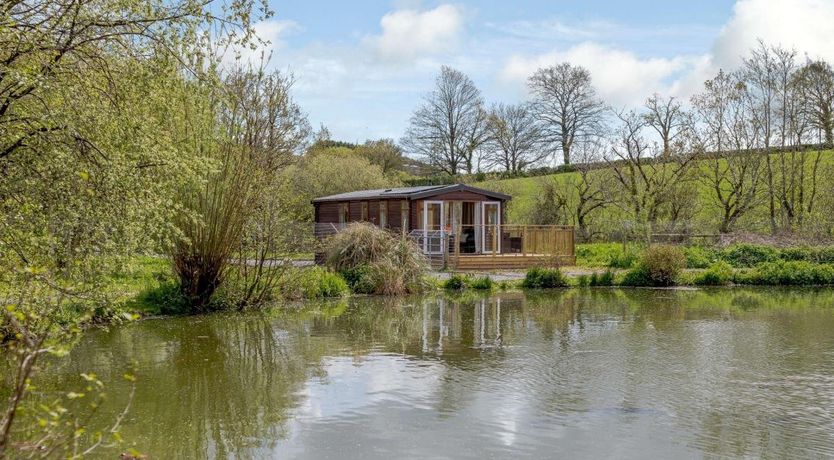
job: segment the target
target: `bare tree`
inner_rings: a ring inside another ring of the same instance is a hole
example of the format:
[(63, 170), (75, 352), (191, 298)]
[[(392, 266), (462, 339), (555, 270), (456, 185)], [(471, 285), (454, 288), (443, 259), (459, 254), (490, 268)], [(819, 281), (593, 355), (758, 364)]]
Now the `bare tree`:
[(577, 139), (592, 135), (598, 131), (605, 105), (598, 97), (592, 85), (590, 73), (586, 69), (566, 63), (550, 67), (539, 69), (529, 78), (528, 85), (534, 97), (533, 103), (538, 118), (542, 124), (546, 139), (558, 150), (562, 152), (564, 164), (571, 164), (571, 150)]
[[(647, 140), (643, 132), (647, 127), (645, 118), (632, 111), (616, 113), (620, 123), (606, 160), (620, 189), (622, 206), (632, 215), (634, 221), (639, 224), (646, 224), (646, 230), (651, 231), (661, 218), (665, 208), (669, 208), (675, 198), (680, 196), (677, 189), (690, 179), (691, 165), (695, 155), (684, 150), (671, 156), (674, 161), (666, 162), (659, 162), (660, 153), (657, 144)], [(680, 207), (672, 206), (672, 208), (680, 210)], [(680, 213), (672, 212), (672, 217)]]
[(764, 155), (758, 148), (761, 127), (751, 114), (750, 96), (740, 75), (733, 73), (728, 74), (721, 70), (716, 77), (706, 82), (704, 91), (691, 99), (697, 113), (701, 128), (697, 132), (696, 152), (705, 153), (700, 178), (709, 188), (722, 213), (719, 231), (725, 233), (731, 232), (738, 220), (760, 202), (760, 182), (763, 172)]
[(451, 175), (456, 175), (463, 169), (470, 173), (474, 165), (474, 153), (485, 142), (486, 118), (481, 94), (470, 78), (461, 72), (444, 65), (437, 79), (435, 89), (425, 97), (423, 102), (416, 110), (410, 120), (410, 125), (403, 139), (402, 144), (416, 154), (425, 158), (429, 164), (441, 171)]
[(497, 104), (492, 108), (489, 121), (490, 141), (488, 145), (492, 165), (500, 166), (506, 172), (517, 173), (544, 160), (550, 154), (543, 148), (541, 127), (537, 122), (531, 106), (527, 104), (519, 104), (513, 105)]
[(576, 169), (578, 173), (576, 179), (571, 182), (575, 192), (576, 202), (574, 209), (574, 220), (581, 241), (589, 241), (593, 235), (591, 230), (590, 221), (593, 215), (613, 203), (612, 189), (613, 183), (613, 178), (610, 171), (596, 167), (604, 158), (608, 145), (602, 137), (598, 137), (579, 144), (577, 151), (578, 160)]
[(808, 61), (797, 73), (795, 77), (796, 90), (800, 93), (799, 97), (807, 102), (807, 109), (810, 123), (817, 129), (822, 132), (825, 144), (830, 147), (834, 144), (834, 71), (826, 61)]
[(657, 132), (661, 139), (662, 145), (662, 154), (664, 161), (668, 161), (671, 156), (672, 145), (684, 132), (687, 125), (687, 114), (683, 109), (680, 103), (674, 97), (664, 98), (656, 93), (646, 100), (645, 105), (646, 112), (644, 116), (647, 124)]
[(776, 198), (774, 179), (774, 165), (769, 154), (774, 130), (774, 115), (776, 103), (777, 84), (777, 63), (772, 51), (763, 41), (759, 40), (758, 47), (751, 51), (751, 56), (744, 60), (744, 77), (751, 99), (753, 109), (752, 113), (761, 130), (761, 145), (764, 149), (767, 178), (767, 184), (770, 228), (773, 233), (778, 232)]

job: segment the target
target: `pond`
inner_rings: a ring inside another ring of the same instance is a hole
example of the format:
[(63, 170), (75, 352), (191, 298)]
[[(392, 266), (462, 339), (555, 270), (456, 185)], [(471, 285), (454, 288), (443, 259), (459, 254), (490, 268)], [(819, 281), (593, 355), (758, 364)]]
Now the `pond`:
[[(139, 380), (132, 407), (122, 429), (123, 436), (152, 458), (476, 458), (543, 457), (591, 458), (698, 457), (818, 457), (834, 455), (834, 290), (726, 289), (689, 291), (599, 289), (452, 297), (438, 295), (403, 299), (356, 298), (338, 302), (306, 305), (296, 311), (152, 319), (88, 333), (67, 359), (51, 369), (46, 381), (64, 388), (77, 384), (79, 372), (97, 372), (110, 386), (111, 399), (101, 414), (112, 419), (126, 401), (130, 386), (119, 378), (134, 363)], [(104, 458), (114, 458), (114, 452), (101, 452)]]

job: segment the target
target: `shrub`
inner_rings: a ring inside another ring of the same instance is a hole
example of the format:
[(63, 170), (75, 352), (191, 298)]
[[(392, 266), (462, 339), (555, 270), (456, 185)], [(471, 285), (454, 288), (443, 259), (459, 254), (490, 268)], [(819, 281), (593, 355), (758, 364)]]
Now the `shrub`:
[(632, 286), (670, 286), (675, 284), (675, 279), (684, 267), (686, 262), (683, 252), (677, 247), (669, 245), (655, 245), (646, 249), (638, 266), (629, 271), (626, 275), (622, 284)]
[(568, 285), (567, 281), (560, 271), (556, 268), (543, 268), (535, 267), (528, 270), (522, 283), (522, 287), (534, 289), (564, 287)]
[(776, 261), (763, 263), (757, 266), (752, 270), (743, 273), (736, 277), (737, 282), (745, 284), (772, 285), (803, 285), (807, 286), (816, 285), (829, 285), (834, 284), (834, 267), (827, 264), (820, 264), (804, 261)]
[(701, 273), (695, 278), (694, 283), (697, 285), (710, 286), (727, 285), (733, 278), (733, 267), (724, 261), (718, 261), (710, 266), (707, 270)]
[(468, 281), (467, 277), (461, 274), (455, 274), (446, 279), (442, 284), (442, 288), (449, 290), (460, 290), (464, 289), (467, 285)]
[(348, 283), (340, 274), (333, 272), (322, 267), (310, 267), (288, 273), (282, 280), (280, 287), (281, 292), (284, 297), (290, 299), (312, 299), (317, 298), (340, 297), (348, 294), (350, 290)]
[(423, 287), (423, 277), (428, 269), (427, 260), (418, 247), (405, 236), (393, 234), (367, 223), (353, 223), (348, 226), (346, 230), (331, 237), (327, 241), (325, 251), (327, 265), (343, 275), (355, 292), (388, 295), (398, 295), (417, 291)]
[(813, 261), (817, 258), (815, 256), (816, 251), (810, 248), (806, 247), (795, 247), (791, 248), (785, 248), (780, 251), (778, 255), (779, 259), (790, 261)]
[(767, 246), (747, 244), (738, 244), (727, 248), (722, 251), (721, 258), (729, 263), (734, 267), (753, 267), (762, 263), (774, 261), (778, 259), (779, 255), (778, 251), (774, 248)]
[(686, 267), (693, 269), (704, 269), (710, 267), (717, 259), (716, 255), (713, 251), (701, 246), (690, 246), (683, 249), (686, 261)]
[(591, 286), (612, 286), (614, 283), (614, 272), (611, 270), (607, 270), (600, 274), (595, 273), (591, 276), (590, 283)]
[(596, 278), (596, 272), (589, 277), (588, 275), (582, 275), (578, 276), (577, 281), (578, 286), (582, 287), (586, 287), (591, 285), (591, 279), (595, 280)]
[(470, 280), (469, 285), (470, 288), (478, 290), (490, 290), (494, 288), (494, 283), (492, 279), (488, 276), (483, 276)]

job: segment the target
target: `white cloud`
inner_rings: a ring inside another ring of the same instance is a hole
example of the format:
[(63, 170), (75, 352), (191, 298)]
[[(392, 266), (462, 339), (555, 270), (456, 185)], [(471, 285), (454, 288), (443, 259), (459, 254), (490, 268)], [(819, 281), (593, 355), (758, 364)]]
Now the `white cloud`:
[(590, 71), (593, 83), (602, 98), (614, 106), (639, 104), (649, 95), (655, 92), (671, 94), (681, 90), (682, 86), (674, 84), (674, 77), (699, 66), (703, 58), (682, 56), (669, 59), (665, 58), (641, 58), (630, 52), (590, 42), (585, 42), (564, 50), (557, 50), (530, 57), (514, 55), (507, 60), (500, 77), (503, 81), (521, 84), (538, 68), (565, 62), (584, 67)]
[(714, 63), (716, 67), (732, 68), (740, 64), (742, 59), (756, 43), (759, 38), (770, 44), (794, 48), (802, 55), (806, 53), (812, 58), (825, 58), (834, 62), (834, 1), (828, 0), (739, 0), (734, 7), (732, 16), (722, 29), (713, 46)]
[(284, 40), (285, 37), (300, 30), (301, 26), (297, 22), (289, 20), (266, 20), (255, 23), (252, 27), (257, 38), (250, 46), (242, 47), (238, 46), (227, 49), (223, 56), (223, 61), (224, 65), (229, 66), (233, 65), (237, 62), (246, 63), (258, 63), (262, 57), (266, 59), (285, 48), (286, 44)]
[(463, 23), (463, 15), (460, 7), (444, 4), (430, 10), (422, 11), (411, 9), (399, 10), (384, 15), (381, 20), (382, 34), (368, 39), (379, 57), (388, 61), (403, 61), (446, 50), (455, 42), (462, 29)]

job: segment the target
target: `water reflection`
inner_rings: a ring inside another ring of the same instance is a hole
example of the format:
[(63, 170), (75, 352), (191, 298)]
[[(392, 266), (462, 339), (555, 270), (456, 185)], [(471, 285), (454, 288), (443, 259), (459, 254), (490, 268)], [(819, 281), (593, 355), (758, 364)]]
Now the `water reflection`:
[(119, 381), (126, 364), (136, 360), (142, 380), (123, 435), (157, 458), (295, 457), (304, 458), (345, 458), (529, 456), (614, 457), (673, 456), (834, 456), (834, 293), (824, 290), (737, 290), (665, 291), (601, 289), (561, 291), (529, 295), (517, 294), (396, 299), (363, 299), (305, 306), (297, 311), (276, 310), (269, 313), (152, 320), (90, 334), (51, 375), (55, 388), (68, 383), (80, 372), (93, 370), (114, 383), (112, 411), (119, 407), (127, 390)]

